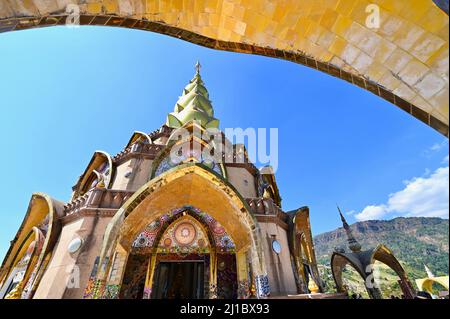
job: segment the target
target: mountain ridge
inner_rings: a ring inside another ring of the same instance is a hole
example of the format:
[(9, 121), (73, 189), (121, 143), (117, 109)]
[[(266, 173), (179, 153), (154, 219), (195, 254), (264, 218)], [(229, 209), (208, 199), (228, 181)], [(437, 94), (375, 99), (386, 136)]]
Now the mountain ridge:
[[(394, 255), (399, 259), (412, 281), (426, 276), (424, 265), (428, 266), (436, 276), (443, 275), (448, 275), (449, 263), (449, 220), (436, 217), (398, 217), (390, 220), (372, 220), (357, 222), (350, 226), (356, 239), (361, 243), (363, 250), (375, 247), (379, 244), (383, 244), (393, 251)], [(346, 233), (342, 226), (337, 229), (314, 236), (314, 241), (317, 259), (319, 264), (326, 266), (330, 263), (331, 255), (336, 248), (342, 248), (348, 251)]]

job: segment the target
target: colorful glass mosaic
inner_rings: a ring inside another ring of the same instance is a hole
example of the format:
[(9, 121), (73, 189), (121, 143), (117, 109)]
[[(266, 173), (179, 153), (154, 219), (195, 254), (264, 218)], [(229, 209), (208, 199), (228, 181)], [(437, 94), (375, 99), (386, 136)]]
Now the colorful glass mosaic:
[[(177, 161), (173, 161), (169, 155), (162, 159), (155, 171), (154, 177), (158, 176), (176, 166), (180, 164), (184, 163), (188, 160), (189, 156), (181, 156)], [(223, 176), (223, 172), (220, 164), (216, 163), (216, 162), (209, 159), (207, 161), (202, 155), (198, 155), (194, 153), (189, 155), (194, 157), (196, 162), (200, 163), (206, 166), (218, 174)]]
[(146, 274), (148, 266), (149, 261), (149, 257), (145, 255), (130, 255), (127, 264), (124, 276), (122, 283), (122, 288), (120, 294), (120, 299), (142, 299), (145, 285)]
[(83, 295), (83, 299), (91, 299), (93, 298), (95, 285), (97, 272), (98, 272), (98, 269), (100, 258), (98, 255), (95, 260), (94, 265), (89, 278), (88, 281), (88, 282)]
[(260, 275), (255, 278), (256, 283), (256, 287), (257, 293), (259, 298), (266, 298), (270, 296), (270, 289), (268, 277), (267, 275)]
[[(210, 232), (214, 241), (215, 246), (219, 252), (235, 252), (235, 247), (234, 242), (226, 232), (224, 227), (210, 215), (193, 207), (184, 207), (172, 211), (159, 217), (159, 218), (151, 222), (136, 238), (132, 245), (134, 249), (153, 248), (157, 246), (161, 249), (168, 249), (168, 252), (175, 252), (174, 249), (183, 245), (176, 237), (175, 228), (169, 226), (182, 216), (183, 212), (187, 212), (204, 225)], [(199, 237), (196, 234), (195, 247), (198, 248), (207, 248), (209, 241), (207, 234), (205, 234)], [(161, 240), (157, 243), (155, 242), (160, 236)], [(166, 232), (161, 237), (162, 231)], [(195, 232), (200, 233), (197, 229)], [(187, 227), (184, 231), (188, 231)]]
[(237, 280), (237, 276), (236, 259), (234, 254), (218, 254), (217, 259), (217, 297), (220, 299), (236, 299), (238, 296), (237, 292), (238, 288)]

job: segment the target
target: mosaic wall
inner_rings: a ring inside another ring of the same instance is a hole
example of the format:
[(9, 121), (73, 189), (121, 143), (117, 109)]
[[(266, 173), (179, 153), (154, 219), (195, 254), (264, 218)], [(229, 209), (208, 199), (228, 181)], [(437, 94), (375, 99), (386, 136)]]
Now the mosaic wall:
[[(183, 212), (189, 211), (200, 222), (209, 230), (213, 238), (215, 246), (218, 252), (235, 252), (235, 246), (233, 240), (226, 232), (224, 227), (212, 217), (208, 214), (192, 207), (185, 207), (175, 210), (163, 215), (158, 219), (150, 223), (136, 238), (132, 246), (135, 251), (145, 253), (146, 249), (151, 248), (156, 246), (155, 240), (156, 240), (161, 231), (165, 231), (172, 222), (181, 217)], [(181, 239), (182, 234), (180, 229), (180, 236), (176, 239), (176, 229), (175, 224), (164, 235), (161, 241), (158, 243), (159, 249), (164, 249), (168, 252), (177, 252), (173, 249), (183, 247), (183, 239)], [(199, 233), (204, 233), (193, 229), (189, 232), (189, 227), (184, 227), (183, 231), (189, 236), (196, 235), (195, 243), (190, 246), (199, 249), (199, 252), (206, 251), (209, 241), (207, 235), (203, 234), (198, 237)]]
[(143, 255), (130, 255), (128, 260), (124, 277), (122, 284), (122, 289), (120, 295), (120, 299), (142, 299), (145, 285), (146, 274), (149, 261), (149, 256)]
[(217, 297), (220, 299), (235, 299), (239, 296), (237, 295), (238, 289), (237, 276), (236, 259), (234, 254), (219, 254), (217, 257)]
[(119, 297), (120, 285), (116, 284), (109, 284), (107, 285), (106, 285), (102, 299), (118, 299)]
[(159, 243), (158, 252), (163, 253), (186, 253), (191, 252), (204, 253), (208, 253), (210, 244), (207, 236), (201, 227), (194, 221), (192, 217), (184, 217), (176, 221), (166, 230)]
[(268, 276), (266, 275), (260, 275), (256, 277), (256, 287), (257, 293), (259, 298), (264, 298), (269, 296), (270, 294), (270, 290)]
[(97, 275), (100, 257), (98, 255), (95, 260), (94, 265), (92, 270), (86, 287), (84, 292), (83, 299), (92, 299), (94, 296), (96, 280), (96, 275)]
[[(184, 162), (187, 158), (187, 157), (180, 156), (180, 160), (177, 162), (173, 162), (170, 157), (171, 156), (166, 156), (159, 164), (155, 171), (154, 177), (158, 176), (176, 166)], [(222, 168), (221, 168), (220, 164), (217, 163), (213, 161), (207, 161), (200, 157), (200, 159), (198, 156), (194, 156), (197, 160), (197, 162), (202, 164), (208, 167), (218, 174), (222, 176), (223, 176)]]

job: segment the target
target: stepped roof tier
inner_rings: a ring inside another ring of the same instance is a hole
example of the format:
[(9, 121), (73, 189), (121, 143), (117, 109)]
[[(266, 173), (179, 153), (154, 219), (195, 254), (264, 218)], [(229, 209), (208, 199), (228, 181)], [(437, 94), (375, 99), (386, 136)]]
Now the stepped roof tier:
[(197, 61), (196, 68), (196, 73), (194, 77), (184, 89), (183, 94), (178, 100), (172, 113), (168, 114), (166, 124), (169, 127), (174, 128), (178, 128), (189, 122), (194, 121), (198, 122), (204, 128), (219, 128), (219, 120), (214, 117), (214, 111), (210, 100), (209, 99), (209, 94), (200, 75), (200, 65)]

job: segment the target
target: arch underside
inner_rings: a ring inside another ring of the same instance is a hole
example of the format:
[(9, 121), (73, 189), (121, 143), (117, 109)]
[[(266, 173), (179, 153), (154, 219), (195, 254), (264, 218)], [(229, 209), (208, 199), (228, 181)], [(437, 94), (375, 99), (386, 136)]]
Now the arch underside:
[[(230, 184), (221, 177), (200, 164), (190, 163), (180, 165), (162, 174), (139, 189), (122, 207), (109, 223), (104, 237), (99, 262), (102, 270), (96, 275), (96, 280), (106, 281), (105, 287), (120, 285), (122, 273), (115, 277), (108, 276), (108, 267), (112, 267), (122, 269), (123, 265), (122, 256), (126, 259), (129, 254), (134, 252), (136, 240), (145, 229), (155, 221), (176, 218), (190, 210), (199, 215), (205, 212), (219, 224), (228, 235), (233, 244), (232, 252), (240, 256), (248, 254), (252, 261), (252, 270), (257, 280), (267, 278), (264, 261), (256, 219), (251, 215), (248, 207), (245, 202)], [(151, 286), (153, 275), (147, 277), (145, 294), (146, 298), (150, 296)], [(266, 288), (257, 281), (258, 292), (258, 296), (265, 296)], [(214, 246), (215, 255), (219, 246)], [(157, 254), (153, 253), (152, 260)], [(213, 236), (208, 240), (212, 242)], [(152, 268), (155, 262), (151, 262)], [(203, 192), (198, 192), (199, 188)], [(159, 238), (154, 242), (159, 242)]]
[(439, 277), (420, 279), (416, 280), (416, 283), (419, 289), (419, 290), (426, 291), (430, 293), (434, 292), (433, 291), (433, 285), (435, 285), (447, 291), (449, 290), (449, 278), (450, 277), (447, 276), (443, 277)]
[[(213, 49), (261, 55), (283, 59), (304, 65), (337, 77), (373, 93), (397, 106), (444, 135), (449, 135), (448, 120), (448, 15), (431, 0), (418, 0), (413, 3), (400, 0), (315, 0), (257, 1), (213, 0), (193, 2), (161, 0), (123, 0), (93, 1), (32, 0), (28, 1), (9, 0), (0, 2), (0, 32), (50, 26), (65, 25), (67, 20), (67, 3), (79, 3), (80, 25), (90, 25), (120, 27), (151, 31), (171, 36)], [(366, 27), (367, 7), (371, 2), (380, 7), (380, 27), (376, 29)]]
[[(334, 252), (331, 259), (331, 265), (333, 277), (338, 290), (339, 291), (345, 291), (342, 277), (343, 269), (348, 265), (355, 269), (360, 276), (365, 282), (367, 278), (372, 272), (376, 260), (384, 264), (394, 271), (402, 283), (401, 288), (405, 296), (411, 298), (413, 297), (415, 293), (408, 279), (405, 271), (400, 263), (389, 249), (381, 244), (374, 249), (361, 252), (351, 253), (342, 253)], [(366, 287), (370, 296), (372, 292)]]
[[(40, 246), (39, 251), (36, 249), (36, 255), (32, 263), (27, 264), (24, 279), (21, 280), (22, 286), (28, 283), (26, 297), (27, 298), (32, 296), (46, 266), (45, 259), (50, 256), (58, 238), (61, 227), (59, 219), (62, 215), (63, 209), (63, 204), (51, 198), (47, 195), (43, 193), (34, 193), (31, 198), (27, 212), (21, 225), (6, 255), (0, 268), (0, 290), (4, 288), (1, 285), (6, 284), (7, 277), (22, 258), (26, 249), (30, 244), (31, 239), (30, 235), (34, 233), (36, 246)], [(23, 293), (19, 292), (19, 296)], [(41, 241), (41, 244), (36, 244)]]
[[(161, 175), (159, 180), (155, 180), (142, 187), (124, 206), (125, 220), (120, 232), (121, 238), (120, 242), (122, 246), (128, 248), (138, 234), (147, 224), (150, 211), (152, 220), (170, 211), (188, 205), (209, 213), (228, 230), (238, 250), (251, 245), (251, 238), (252, 228), (255, 224), (254, 218), (249, 213), (243, 214), (244, 202), (236, 195), (231, 195), (233, 191), (219, 178), (198, 165), (194, 164), (183, 164)], [(196, 189), (202, 189), (202, 193), (197, 192)], [(148, 189), (152, 190), (151, 197)]]

